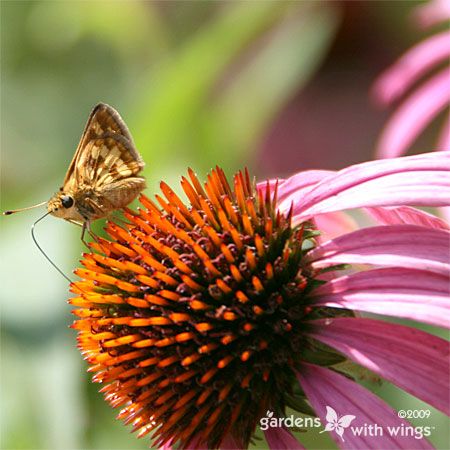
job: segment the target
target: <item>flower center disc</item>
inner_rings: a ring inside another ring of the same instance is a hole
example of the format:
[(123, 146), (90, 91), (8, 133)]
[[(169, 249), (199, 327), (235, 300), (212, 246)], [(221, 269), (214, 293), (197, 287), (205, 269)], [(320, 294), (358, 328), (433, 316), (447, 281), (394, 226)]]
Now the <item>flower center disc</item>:
[(91, 246), (96, 252), (84, 255), (83, 268), (76, 271), (81, 280), (71, 287), (79, 296), (70, 301), (79, 308), (73, 312), (80, 318), (72, 326), (79, 330), (79, 346), (95, 373), (94, 380), (105, 384), (102, 390), (112, 407), (122, 407), (119, 417), (139, 431), (139, 437), (151, 432), (156, 446), (167, 443), (218, 448), (226, 436), (231, 436), (240, 447), (247, 447), (259, 420), (268, 410), (283, 411), (294, 384), (294, 371), (306, 342), (301, 332), (303, 320), (313, 314), (305, 299), (316, 282), (301, 266), (306, 244), (313, 245), (311, 223), (292, 228), (290, 216), (276, 212), (277, 186), (256, 189), (251, 183), (247, 172), (236, 174), (231, 188), (221, 169), (215, 168), (203, 188), (192, 171), (180, 182), (191, 204), (188, 208), (164, 182), (160, 186), (165, 198), (155, 196), (160, 206), (143, 196), (140, 200), (145, 209), (124, 212), (130, 223), (124, 228), (109, 222), (106, 230), (113, 240), (100, 239)]

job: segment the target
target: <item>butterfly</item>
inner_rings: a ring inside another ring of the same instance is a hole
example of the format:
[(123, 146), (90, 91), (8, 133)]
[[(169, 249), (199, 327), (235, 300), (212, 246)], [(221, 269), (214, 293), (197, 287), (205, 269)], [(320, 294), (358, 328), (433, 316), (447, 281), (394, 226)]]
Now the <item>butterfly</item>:
[(47, 213), (76, 224), (82, 226), (82, 238), (83, 243), (86, 229), (90, 232), (90, 225), (92, 221), (106, 217), (112, 212), (126, 206), (135, 199), (146, 186), (144, 177), (138, 175), (143, 169), (145, 164), (141, 156), (135, 147), (127, 127), (117, 111), (107, 104), (99, 103), (91, 112), (77, 148), (68, 169), (61, 187), (48, 201), (26, 208), (3, 212), (6, 215), (47, 204)]

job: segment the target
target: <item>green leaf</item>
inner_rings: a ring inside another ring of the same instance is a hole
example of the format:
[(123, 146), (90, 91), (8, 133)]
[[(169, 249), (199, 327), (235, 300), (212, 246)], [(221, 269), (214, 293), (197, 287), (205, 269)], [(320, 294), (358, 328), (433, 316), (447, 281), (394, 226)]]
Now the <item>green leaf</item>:
[[(166, 56), (164, 60), (153, 66), (136, 87), (139, 97), (130, 125), (137, 145), (148, 164), (148, 176), (170, 165), (199, 164), (203, 168), (208, 169), (216, 163), (226, 162), (225, 167), (239, 164), (251, 149), (247, 147), (256, 130), (259, 134), (267, 122), (295, 89), (312, 73), (319, 59), (314, 56), (329, 41), (336, 22), (333, 11), (327, 8), (306, 7), (304, 3), (278, 2), (239, 2), (226, 4), (215, 17), (202, 28), (184, 45)], [(232, 63), (253, 45), (258, 38), (269, 34), (267, 42), (262, 42), (262, 50), (237, 77), (224, 95), (215, 91)], [(259, 105), (246, 106), (244, 115), (236, 116), (243, 103), (253, 102), (256, 97), (261, 100)], [(252, 92), (248, 89), (255, 77), (262, 79)], [(273, 66), (279, 66), (279, 70), (268, 69)], [(249, 118), (254, 113), (256, 117)]]
[[(299, 2), (271, 30), (250, 57), (249, 63), (244, 66), (218, 101), (203, 119), (210, 119), (206, 124), (216, 128), (216, 134), (211, 136), (209, 146), (217, 149), (222, 148), (221, 153), (227, 157), (240, 159), (242, 154), (248, 154), (260, 140), (271, 122), (281, 109), (310, 79), (322, 61), (331, 43), (338, 24), (336, 10), (328, 5), (315, 5), (305, 2)], [(226, 132), (219, 132), (226, 125)]]

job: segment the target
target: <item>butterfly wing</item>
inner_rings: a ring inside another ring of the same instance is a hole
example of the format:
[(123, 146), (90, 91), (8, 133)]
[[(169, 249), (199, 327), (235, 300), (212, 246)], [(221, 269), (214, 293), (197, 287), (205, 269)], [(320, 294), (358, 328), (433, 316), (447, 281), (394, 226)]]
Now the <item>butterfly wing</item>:
[[(132, 138), (124, 122), (116, 110), (107, 104), (99, 103), (92, 111), (89, 117), (76, 151), (67, 171), (63, 184), (63, 191), (74, 191), (81, 181), (92, 186), (94, 181), (91, 176), (94, 176), (101, 165), (101, 161), (95, 161), (95, 157), (105, 153), (104, 148), (116, 148), (122, 156), (122, 160), (125, 162), (134, 160), (137, 166), (141, 170), (145, 166), (141, 156), (135, 148)], [(137, 173), (134, 168), (132, 168), (133, 173)], [(97, 179), (101, 179), (100, 173)], [(98, 147), (99, 151), (95, 151)]]
[(100, 137), (90, 140), (80, 154), (75, 172), (76, 172), (75, 178), (78, 185), (89, 186), (98, 191), (113, 183), (127, 178), (134, 177), (144, 168), (144, 163), (140, 155), (131, 143), (123, 136), (109, 132), (106, 132)]

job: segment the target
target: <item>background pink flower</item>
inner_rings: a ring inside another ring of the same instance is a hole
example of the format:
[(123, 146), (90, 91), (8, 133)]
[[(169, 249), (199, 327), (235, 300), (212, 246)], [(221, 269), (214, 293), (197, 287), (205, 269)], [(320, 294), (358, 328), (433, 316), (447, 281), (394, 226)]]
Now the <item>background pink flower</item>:
[[(448, 29), (439, 32), (427, 38), (409, 50), (395, 63), (382, 74), (373, 86), (373, 96), (376, 102), (383, 106), (390, 106), (404, 98), (402, 102), (387, 123), (379, 139), (377, 150), (377, 158), (387, 158), (399, 156), (405, 153), (411, 145), (427, 126), (450, 105), (450, 70), (449, 66), (450, 48), (450, 33)], [(450, 9), (447, 1), (435, 0), (417, 8), (414, 12), (414, 17), (420, 26), (424, 27), (444, 22), (450, 18)], [(450, 120), (447, 111), (440, 135), (435, 146), (435, 150), (450, 150)]]

